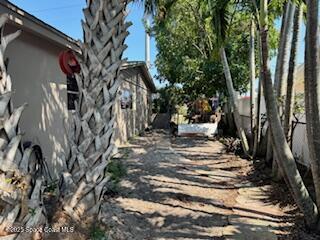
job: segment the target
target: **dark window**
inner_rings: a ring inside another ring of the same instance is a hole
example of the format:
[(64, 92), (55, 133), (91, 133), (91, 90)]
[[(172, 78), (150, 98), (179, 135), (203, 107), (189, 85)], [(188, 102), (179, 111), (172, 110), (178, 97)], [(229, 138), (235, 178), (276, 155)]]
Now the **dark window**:
[(67, 92), (68, 110), (75, 110), (75, 101), (78, 101), (79, 97), (79, 91), (76, 80), (74, 76), (67, 76)]

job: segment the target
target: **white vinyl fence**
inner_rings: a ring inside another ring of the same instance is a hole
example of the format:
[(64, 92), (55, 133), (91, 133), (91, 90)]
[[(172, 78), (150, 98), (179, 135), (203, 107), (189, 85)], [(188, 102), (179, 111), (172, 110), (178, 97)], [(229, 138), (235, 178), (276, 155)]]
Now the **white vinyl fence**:
[[(296, 161), (308, 167), (310, 166), (309, 159), (309, 153), (307, 141), (306, 130), (306, 123), (304, 115), (298, 122), (294, 121), (293, 123), (295, 126), (294, 130), (292, 133), (292, 139), (290, 143), (291, 148)], [(242, 120), (243, 127), (248, 135), (252, 134), (251, 133), (250, 128), (250, 97), (240, 97), (238, 100), (239, 112), (241, 116)], [(266, 112), (265, 103), (263, 97), (261, 100), (261, 116), (265, 116)], [(265, 124), (263, 129), (262, 134), (266, 133), (267, 124)]]

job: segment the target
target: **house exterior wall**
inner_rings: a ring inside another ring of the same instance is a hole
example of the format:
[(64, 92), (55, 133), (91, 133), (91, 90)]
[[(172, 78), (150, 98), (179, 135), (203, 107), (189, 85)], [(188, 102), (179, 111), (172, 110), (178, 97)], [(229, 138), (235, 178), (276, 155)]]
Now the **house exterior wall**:
[[(67, 80), (60, 68), (58, 58), (60, 52), (67, 49), (26, 29), (24, 29), (21, 35), (8, 46), (5, 57), (9, 58), (8, 72), (11, 76), (14, 93), (13, 100), (14, 107), (18, 107), (25, 103), (29, 104), (28, 105), (22, 115), (20, 122), (20, 128), (23, 133), (22, 142), (30, 141), (34, 144), (38, 144), (42, 150), (50, 171), (53, 178), (58, 178), (65, 162), (64, 159), (67, 157), (69, 148), (65, 128), (65, 122), (68, 122), (70, 113), (67, 107)], [(126, 80), (121, 84), (120, 90), (128, 89), (133, 95), (133, 109), (121, 109), (119, 95), (115, 109), (117, 116), (115, 128), (115, 141), (118, 146), (125, 143), (128, 139), (141, 132), (149, 125), (151, 117), (152, 108), (151, 93), (144, 82), (145, 75), (140, 67), (129, 67), (120, 71)], [(5, 30), (8, 34), (19, 29), (14, 25), (6, 25)]]
[[(125, 144), (129, 139), (142, 132), (149, 126), (151, 119), (151, 93), (145, 84), (143, 80), (143, 76), (139, 70), (139, 68), (131, 68), (122, 70), (122, 74), (125, 80), (121, 85), (119, 89), (118, 100), (117, 98), (115, 109), (117, 115), (115, 128), (114, 139), (116, 145), (119, 146)], [(121, 97), (120, 94), (124, 91), (129, 91), (132, 95), (132, 108), (121, 109), (120, 101)]]
[[(24, 30), (22, 35), (8, 46), (5, 57), (9, 57), (8, 71), (12, 78), (12, 83), (14, 92), (13, 101), (14, 106), (17, 107), (25, 103), (29, 103), (22, 115), (20, 123), (21, 130), (24, 134), (23, 141), (31, 141), (35, 144), (39, 144), (48, 163), (52, 175), (57, 177), (63, 163), (62, 159), (68, 149), (66, 136), (63, 122), (68, 116), (67, 101), (66, 77), (61, 71), (58, 62), (58, 54), (65, 49)], [(5, 29), (8, 33), (16, 30), (14, 27), (7, 25)]]

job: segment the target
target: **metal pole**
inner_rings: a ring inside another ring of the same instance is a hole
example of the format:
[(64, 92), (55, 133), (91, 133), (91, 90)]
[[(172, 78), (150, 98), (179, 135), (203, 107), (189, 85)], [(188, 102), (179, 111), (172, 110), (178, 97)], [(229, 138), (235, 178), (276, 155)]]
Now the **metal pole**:
[(147, 30), (146, 28), (145, 39), (145, 61), (148, 68), (149, 70), (151, 66), (150, 57), (150, 35), (148, 31), (149, 31), (148, 29), (150, 26), (150, 22), (148, 14), (146, 17), (145, 15), (146, 25)]

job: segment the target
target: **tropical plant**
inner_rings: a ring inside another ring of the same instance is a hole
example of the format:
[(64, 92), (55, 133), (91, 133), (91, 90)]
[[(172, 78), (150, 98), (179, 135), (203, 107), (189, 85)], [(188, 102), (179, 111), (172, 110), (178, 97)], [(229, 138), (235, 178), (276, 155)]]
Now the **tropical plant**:
[[(152, 29), (157, 43), (158, 55), (157, 53), (156, 64), (158, 71), (158, 80), (172, 84), (178, 84), (182, 88), (184, 93), (190, 97), (190, 100), (194, 100), (203, 94), (207, 96), (213, 96), (216, 92), (223, 93), (227, 93), (223, 70), (217, 50), (214, 43), (215, 39), (211, 22), (211, 16), (207, 10), (206, 6), (203, 2), (194, 0), (187, 1), (177, 0), (171, 8), (165, 19), (155, 19)], [(247, 47), (249, 36), (244, 30), (248, 26), (242, 25), (232, 32), (232, 41), (228, 42), (226, 48), (230, 61), (230, 69), (234, 82), (234, 88), (241, 93), (246, 93), (248, 84), (249, 70), (247, 63), (248, 48)]]
[(291, 51), (290, 55), (288, 75), (287, 82), (287, 91), (285, 103), (284, 122), (284, 131), (287, 138), (288, 140), (289, 138), (290, 130), (294, 108), (295, 98), (295, 79), (297, 68), (297, 63), (296, 65), (297, 57), (297, 52), (299, 44), (300, 25), (301, 25), (303, 9), (302, 4), (300, 4), (300, 5), (296, 7), (294, 17), (293, 32), (292, 36)]
[[(278, 51), (276, 66), (275, 71), (275, 75), (274, 86), (278, 100), (278, 108), (282, 116), (283, 110), (282, 106), (285, 104), (281, 104), (285, 98), (284, 96), (286, 91), (286, 79), (288, 75), (288, 66), (290, 47), (290, 40), (291, 32), (293, 21), (293, 17), (295, 10), (295, 4), (290, 0), (285, 3), (282, 19), (280, 37)], [(273, 174), (277, 180), (278, 179), (281, 178), (281, 174), (276, 160), (275, 161), (276, 156), (273, 156)], [(269, 143), (271, 143), (271, 132), (270, 130), (268, 138)], [(269, 149), (269, 153), (272, 153), (276, 151), (272, 151)], [(271, 149), (272, 144), (267, 146)]]
[(84, 33), (84, 43), (81, 43), (82, 56), (79, 60), (81, 68), (81, 73), (76, 76), (77, 82), (80, 92), (79, 100), (76, 104), (76, 109), (73, 115), (73, 122), (68, 134), (69, 143), (71, 148), (70, 155), (67, 160), (67, 168), (63, 174), (61, 188), (63, 200), (63, 210), (74, 219), (79, 221), (83, 217), (89, 218), (98, 215), (100, 212), (101, 201), (106, 189), (105, 187), (110, 178), (105, 171), (109, 160), (114, 149), (113, 136), (113, 130), (115, 119), (114, 107), (116, 99), (116, 93), (121, 82), (120, 75), (120, 68), (125, 60), (121, 60), (123, 52), (126, 48), (124, 42), (127, 35), (129, 34), (127, 30), (131, 23), (125, 23), (125, 18), (126, 14), (125, 10), (127, 2), (120, 0), (113, 1), (109, 0), (101, 0), (99, 1), (87, 1), (87, 6), (84, 10), (85, 21), (82, 22)]
[[(254, 139), (253, 142), (253, 156), (254, 158), (257, 154), (261, 138), (261, 105), (262, 85), (262, 78), (261, 67), (259, 70), (259, 78), (258, 87), (257, 98), (255, 102), (252, 104), (256, 104), (254, 118), (255, 116), (254, 123), (254, 130), (253, 135)], [(258, 56), (259, 62), (260, 67), (261, 65), (261, 46), (260, 42), (259, 31), (257, 31), (257, 37), (258, 41), (257, 41), (259, 57)]]
[[(125, 23), (127, 0), (89, 0), (84, 11), (84, 20), (82, 24), (84, 32), (84, 42), (80, 43), (82, 54), (79, 60), (81, 71), (76, 77), (77, 83), (80, 91), (79, 100), (76, 104), (76, 108), (73, 114), (71, 126), (68, 130), (68, 138), (70, 146), (70, 154), (67, 159), (66, 168), (63, 173), (60, 189), (62, 194), (62, 211), (78, 222), (83, 219), (92, 220), (95, 216), (100, 216), (101, 205), (107, 184), (110, 179), (106, 168), (114, 150), (113, 134), (115, 118), (115, 102), (118, 88), (121, 82), (120, 68), (127, 59), (121, 59), (126, 46), (124, 42), (129, 33), (127, 30), (131, 23)], [(152, 12), (156, 11), (154, 6), (159, 1), (153, 0), (144, 1), (146, 11)]]
[[(255, 100), (255, 86), (256, 74), (255, 69), (256, 71), (255, 56), (255, 32), (256, 30), (255, 23), (254, 19), (251, 20), (250, 33), (250, 41), (249, 58), (250, 78), (250, 115), (251, 121), (250, 125), (251, 129), (251, 133), (254, 134), (255, 130), (256, 117), (255, 114), (256, 113), (255, 108), (256, 107)], [(254, 140), (254, 138), (252, 138), (252, 143)], [(254, 144), (255, 143), (251, 144), (254, 145)]]
[(18, 230), (27, 227), (32, 228), (40, 227), (46, 223), (46, 216), (43, 208), (42, 195), (42, 187), (45, 180), (37, 174), (37, 164), (32, 161), (33, 148), (28, 148), (24, 149), (21, 143), (22, 136), (18, 126), (21, 115), (26, 105), (24, 105), (16, 109), (13, 107), (12, 100), (13, 95), (11, 78), (7, 71), (7, 65), (4, 57), (7, 46), (20, 35), (20, 31), (4, 36), (4, 26), (9, 16), (5, 14), (0, 17), (1, 38), (0, 53), (0, 146), (0, 239), (29, 239), (30, 235)]
[(238, 134), (241, 140), (242, 146), (245, 154), (249, 156), (249, 146), (247, 138), (244, 130), (242, 126), (240, 115), (237, 103), (237, 99), (233, 84), (232, 78), (225, 50), (225, 42), (227, 38), (227, 34), (229, 22), (231, 16), (228, 4), (229, 4), (229, 0), (221, 0), (217, 1), (216, 0), (214, 5), (210, 0), (209, 5), (210, 11), (212, 15), (212, 26), (213, 26), (216, 38), (216, 42), (220, 49), (219, 50), (221, 61), (223, 66), (228, 93), (230, 105), (231, 105)]
[(176, 106), (183, 103), (184, 101), (189, 100), (185, 94), (182, 88), (172, 85), (171, 85), (160, 88), (157, 92), (159, 96), (158, 98), (154, 99), (153, 103), (154, 105), (154, 112), (159, 113), (168, 113), (173, 114)]
[(279, 44), (275, 72), (275, 87), (278, 99), (285, 94), (285, 86), (288, 68), (289, 55), (290, 51), (290, 39), (294, 13), (295, 11), (295, 4), (290, 1), (286, 2), (283, 13), (281, 27)]
[[(289, 1), (273, 1), (272, 4), (276, 6), (273, 7), (281, 9), (282, 17), (280, 35), (276, 65), (275, 74), (275, 82), (274, 86), (278, 99), (281, 99), (285, 92), (285, 80), (287, 71), (286, 67), (288, 62), (288, 54), (290, 45), (289, 44), (290, 30), (292, 23), (294, 9), (294, 5)], [(273, 147), (271, 132), (268, 128), (268, 133), (267, 137), (268, 139), (266, 159), (267, 162), (272, 161), (273, 155)], [(272, 166), (273, 168), (273, 173), (280, 176), (277, 163), (274, 158)], [(279, 110), (282, 111), (279, 106)]]
[(286, 181), (289, 185), (296, 203), (304, 214), (307, 225), (312, 228), (316, 228), (319, 220), (318, 210), (317, 207), (310, 196), (308, 191), (304, 184), (296, 165), (295, 160), (288, 144), (282, 127), (277, 105), (277, 101), (275, 95), (268, 62), (269, 58), (268, 39), (268, 0), (262, 0), (260, 3), (260, 8), (259, 10), (260, 14), (259, 18), (260, 22), (260, 31), (262, 55), (262, 66), (264, 95), (266, 103), (268, 122), (269, 120), (272, 139), (277, 161), (278, 164), (285, 176)]
[(319, 2), (307, 0), (307, 16), (305, 44), (305, 108), (307, 124), (307, 136), (310, 155), (310, 160), (316, 196), (317, 205), (320, 210), (320, 138), (319, 132), (320, 126), (320, 85), (319, 66), (320, 62), (319, 55), (319, 14)]

